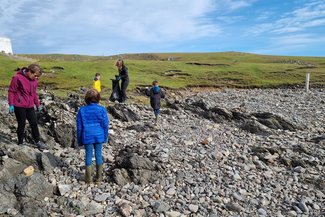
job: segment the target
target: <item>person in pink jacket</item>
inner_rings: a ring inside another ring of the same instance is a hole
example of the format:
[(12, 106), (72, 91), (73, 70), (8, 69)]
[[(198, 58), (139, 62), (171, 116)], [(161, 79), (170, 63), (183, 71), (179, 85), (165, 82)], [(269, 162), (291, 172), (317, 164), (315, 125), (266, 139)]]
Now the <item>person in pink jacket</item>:
[(42, 108), (39, 100), (37, 92), (38, 82), (36, 76), (41, 74), (41, 67), (37, 64), (32, 64), (27, 67), (22, 67), (24, 68), (18, 70), (15, 76), (13, 76), (9, 87), (8, 93), (9, 113), (14, 113), (16, 117), (18, 124), (17, 131), (18, 141), (18, 145), (24, 145), (24, 137), (26, 118), (30, 125), (32, 131), (32, 135), (34, 140), (37, 147), (41, 149), (45, 149), (46, 145), (40, 141), (40, 136), (38, 127), (37, 122), (37, 118), (34, 107), (36, 106), (39, 112)]

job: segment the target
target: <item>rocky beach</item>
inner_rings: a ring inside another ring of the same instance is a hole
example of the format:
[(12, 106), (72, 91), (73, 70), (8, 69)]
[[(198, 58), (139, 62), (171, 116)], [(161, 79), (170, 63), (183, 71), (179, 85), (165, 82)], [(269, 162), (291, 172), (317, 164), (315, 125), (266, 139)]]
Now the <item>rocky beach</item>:
[[(44, 110), (38, 114), (41, 137), (50, 148), (41, 152), (32, 145), (30, 129), (27, 125), (26, 140), (31, 143), (27, 146), (16, 146), (16, 121), (14, 116), (8, 114), (8, 107), (5, 97), (0, 100), (0, 216), (112, 216), (159, 217), (276, 216), (325, 216), (325, 92), (323, 88), (307, 91), (298, 89), (252, 89), (248, 90), (228, 89), (211, 92), (167, 92), (166, 107), (162, 108), (161, 118), (156, 125), (150, 105), (141, 105), (130, 102), (119, 104), (110, 103), (107, 108), (110, 118), (109, 143), (103, 146), (104, 169), (104, 181), (98, 185), (94, 183), (89, 185), (84, 182), (84, 149), (75, 149), (75, 120), (78, 107), (82, 105), (82, 97), (72, 95), (63, 101), (50, 94), (41, 94)], [(30, 174), (23, 173), (28, 166), (35, 168)]]

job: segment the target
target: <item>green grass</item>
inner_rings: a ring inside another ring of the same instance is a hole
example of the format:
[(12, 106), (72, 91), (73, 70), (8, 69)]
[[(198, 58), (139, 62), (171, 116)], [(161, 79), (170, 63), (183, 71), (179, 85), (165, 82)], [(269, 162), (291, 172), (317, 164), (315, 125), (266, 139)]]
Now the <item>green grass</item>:
[[(135, 90), (136, 87), (143, 86), (149, 86), (153, 80), (158, 80), (163, 87), (177, 89), (191, 87), (234, 87), (241, 88), (258, 87), (262, 88), (289, 85), (304, 84), (306, 72), (311, 73), (311, 84), (325, 85), (325, 57), (297, 57), (257, 55), (253, 54), (234, 52), (221, 52), (219, 53), (166, 53), (144, 54), (124, 54), (117, 56), (102, 56), (98, 57), (94, 56), (68, 55), (53, 54), (45, 55), (18, 55), (25, 57), (32, 58), (44, 68), (46, 73), (40, 78), (40, 86), (46, 86), (51, 90), (56, 93), (63, 96), (68, 92), (79, 90), (82, 87), (91, 87), (93, 77), (96, 72), (101, 72), (101, 81), (104, 91), (108, 96), (111, 86), (111, 80), (117, 72), (114, 66), (115, 60), (119, 57), (123, 57), (129, 70), (130, 80), (129, 90)], [(7, 56), (0, 55), (0, 87), (4, 88), (8, 86), (16, 68), (28, 65), (31, 61), (20, 59), (12, 59)], [(175, 61), (167, 61), (168, 57), (173, 57)], [(62, 66), (63, 70), (57, 69)]]

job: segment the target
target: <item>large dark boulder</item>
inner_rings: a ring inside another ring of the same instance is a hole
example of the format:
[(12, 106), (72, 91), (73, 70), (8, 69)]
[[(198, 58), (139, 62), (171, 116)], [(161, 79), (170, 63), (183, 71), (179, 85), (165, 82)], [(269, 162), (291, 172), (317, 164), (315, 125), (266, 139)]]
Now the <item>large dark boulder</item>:
[(8, 209), (12, 209), (16, 207), (17, 203), (17, 199), (15, 195), (12, 193), (0, 188), (0, 214), (2, 214), (6, 213)]
[(277, 115), (267, 112), (263, 112), (261, 113), (253, 113), (252, 115), (256, 117), (260, 123), (261, 123), (269, 128), (274, 129), (286, 130), (293, 131), (297, 129), (298, 127), (281, 117)]
[(21, 197), (27, 197), (32, 199), (41, 201), (46, 197), (52, 197), (53, 195), (53, 187), (46, 179), (42, 174), (36, 172), (32, 175), (27, 177), (23, 175), (19, 175), (17, 178), (16, 188), (15, 195)]
[(116, 104), (113, 106), (108, 106), (107, 110), (113, 117), (122, 121), (130, 122), (133, 121), (138, 121), (140, 120), (140, 116), (130, 108), (127, 105), (123, 104)]
[(116, 158), (115, 164), (116, 168), (113, 172), (113, 177), (114, 181), (118, 184), (123, 185), (131, 181), (138, 184), (145, 184), (149, 182), (152, 183), (159, 179), (160, 175), (159, 171), (161, 167), (158, 164), (153, 158), (145, 157), (138, 154), (140, 153), (136, 153), (136, 150), (130, 147), (126, 147), (121, 150), (118, 154)]

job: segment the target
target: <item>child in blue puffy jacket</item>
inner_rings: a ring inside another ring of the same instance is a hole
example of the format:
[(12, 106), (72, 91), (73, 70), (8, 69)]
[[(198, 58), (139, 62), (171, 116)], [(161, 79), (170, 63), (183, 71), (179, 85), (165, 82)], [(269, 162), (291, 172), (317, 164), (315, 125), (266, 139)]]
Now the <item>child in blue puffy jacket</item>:
[(157, 82), (156, 80), (152, 82), (152, 86), (149, 90), (149, 87), (146, 91), (146, 95), (150, 97), (150, 102), (151, 106), (153, 109), (155, 117), (155, 122), (157, 123), (159, 118), (160, 112), (160, 104), (161, 98), (165, 98), (165, 94), (160, 88), (158, 84), (158, 80)]
[(77, 115), (77, 138), (78, 146), (84, 145), (86, 153), (85, 156), (85, 162), (86, 166), (85, 179), (86, 183), (90, 183), (92, 180), (92, 163), (93, 147), (95, 151), (96, 167), (96, 182), (99, 183), (102, 181), (103, 166), (102, 153), (102, 144), (108, 142), (109, 119), (107, 114), (107, 110), (102, 106), (98, 104), (100, 100), (100, 95), (96, 89), (91, 89), (86, 92), (85, 101), (87, 105), (80, 108)]

